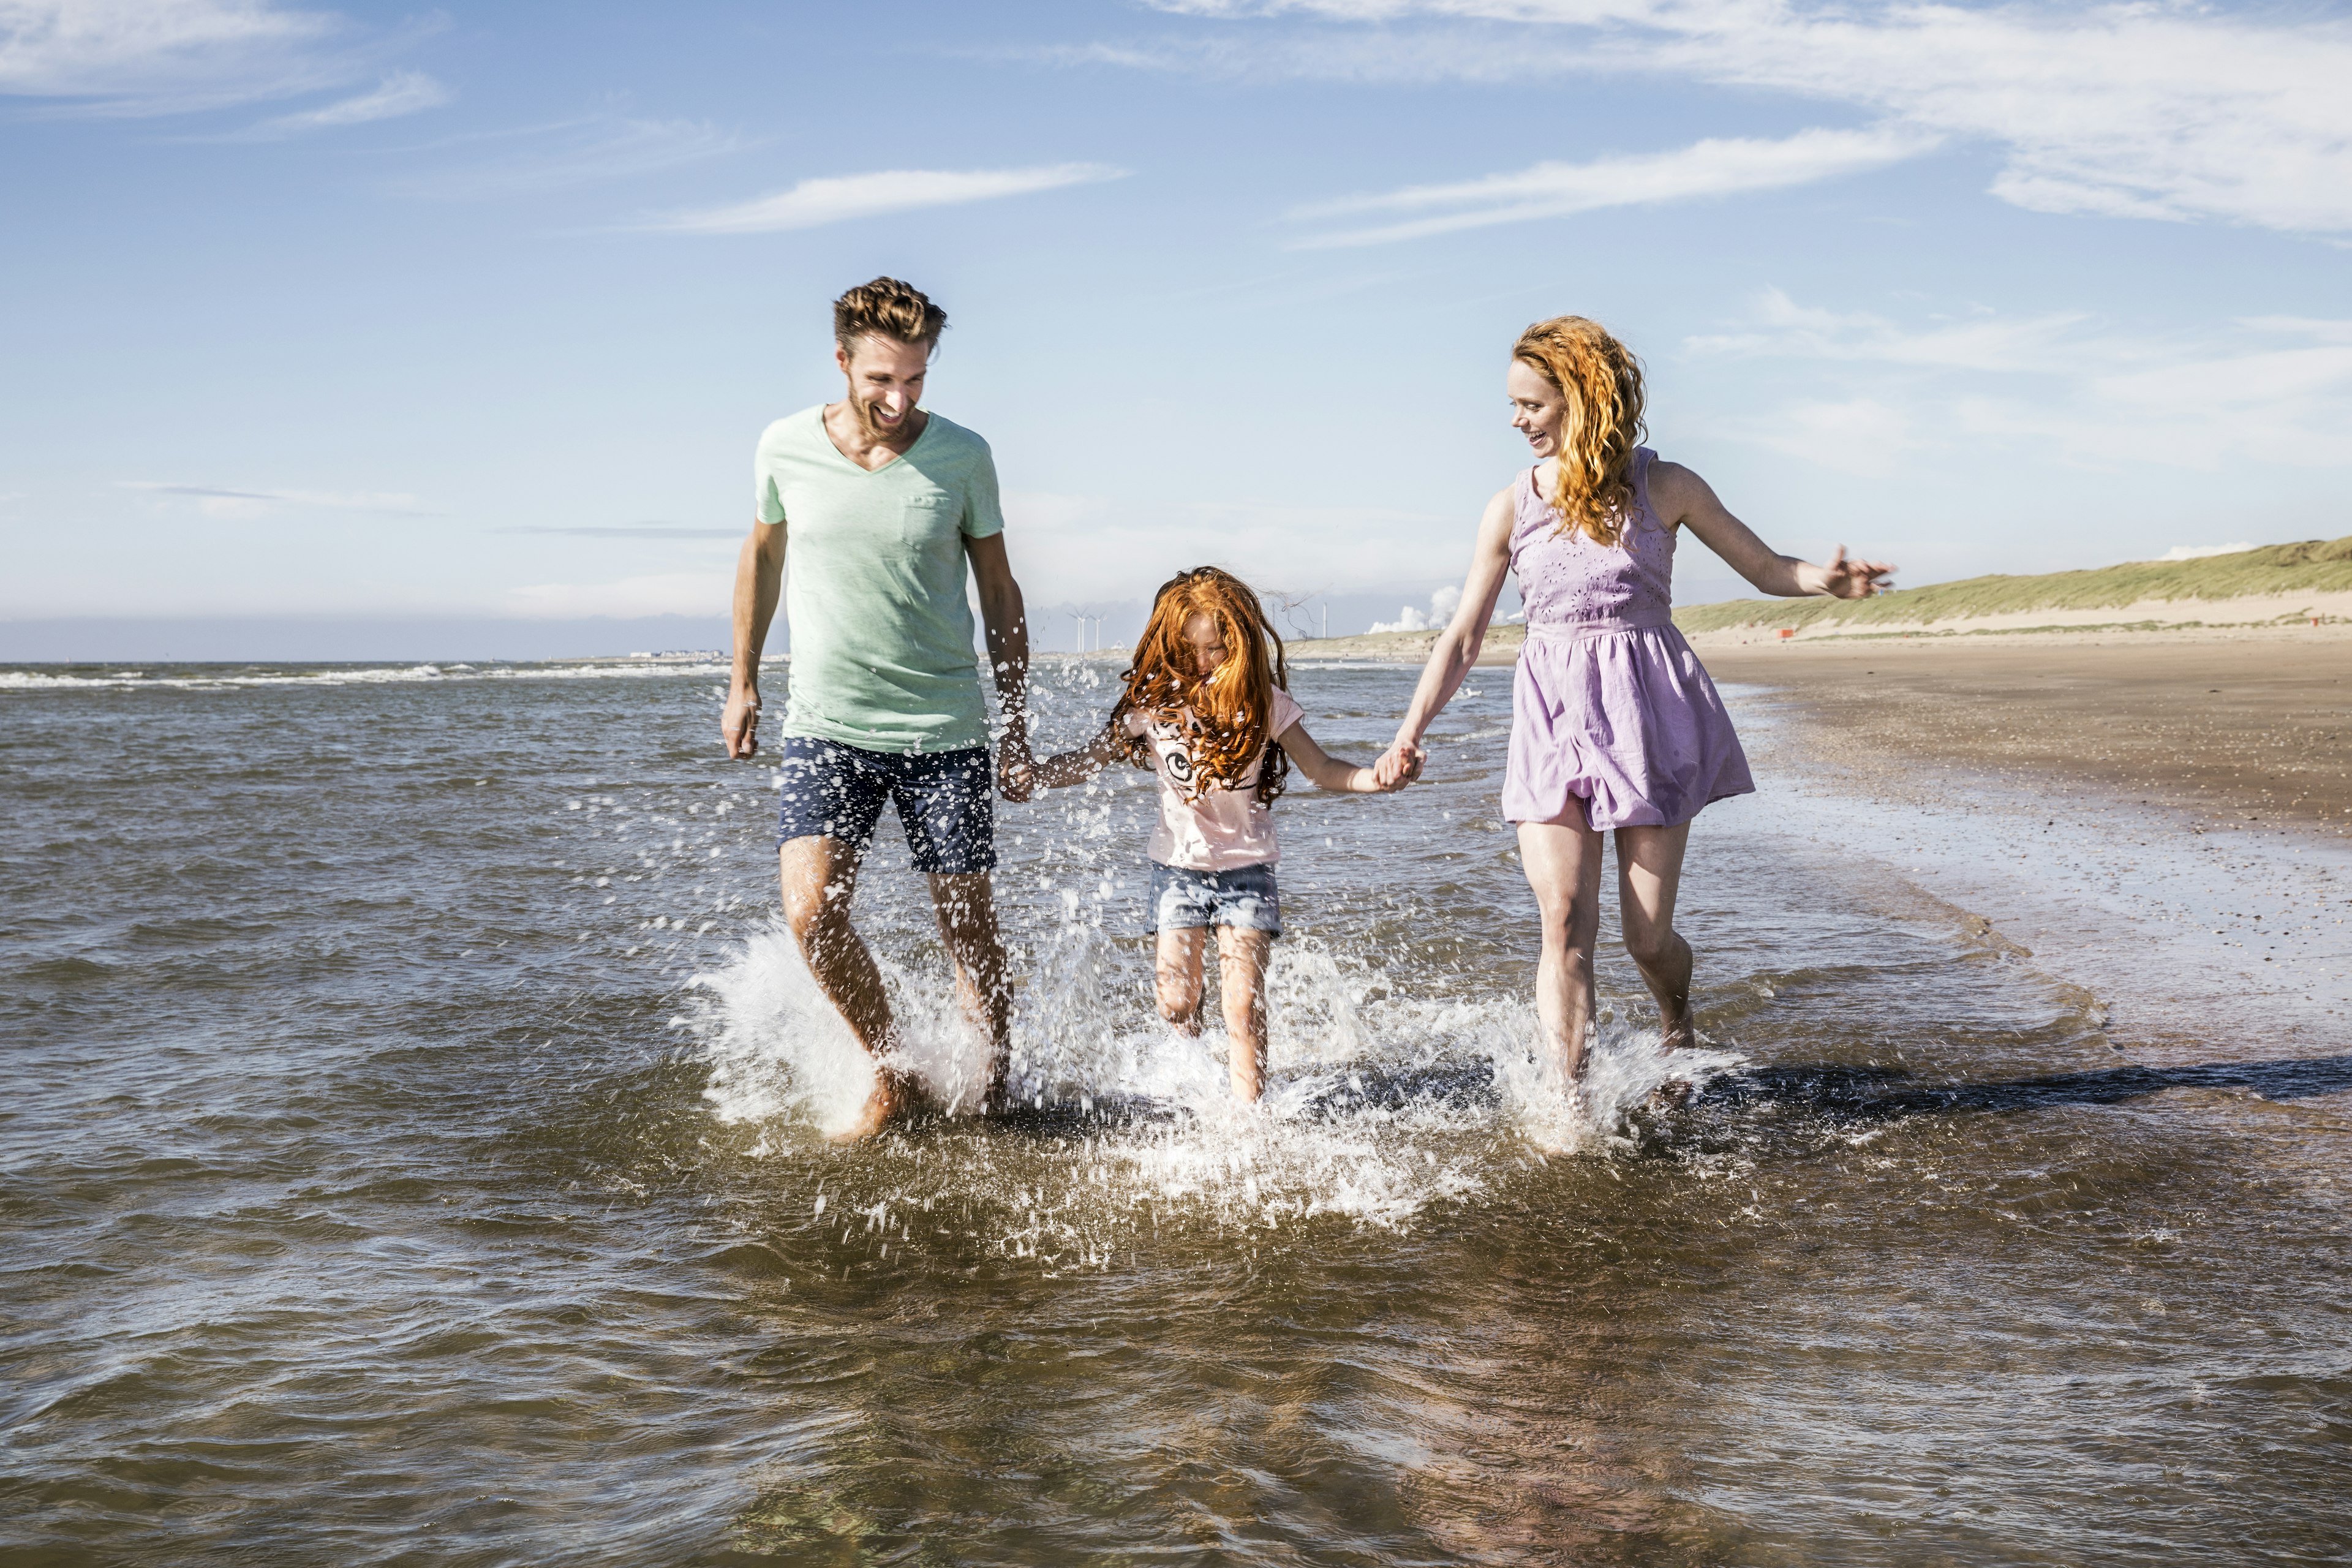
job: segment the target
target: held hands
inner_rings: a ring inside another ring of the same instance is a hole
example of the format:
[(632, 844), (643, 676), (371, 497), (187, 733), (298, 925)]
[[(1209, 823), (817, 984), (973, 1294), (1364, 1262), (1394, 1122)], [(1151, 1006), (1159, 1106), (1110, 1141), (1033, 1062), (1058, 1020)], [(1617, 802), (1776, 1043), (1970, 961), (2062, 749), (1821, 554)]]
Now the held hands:
[(1896, 568), (1890, 563), (1847, 559), (1844, 546), (1841, 543), (1824, 568), (1822, 591), (1830, 596), (1844, 599), (1867, 598), (1892, 586), (1879, 580), (1894, 574)]
[(1031, 799), (1036, 786), (1036, 763), (1028, 742), (1024, 717), (1009, 715), (1005, 730), (998, 744), (996, 761), (999, 790), (1005, 799), (1017, 804)]
[(756, 689), (737, 689), (730, 692), (722, 714), (721, 739), (730, 760), (749, 760), (758, 750), (756, 731), (760, 705)]
[(1391, 793), (1400, 790), (1419, 778), (1427, 757), (1425, 750), (1400, 737), (1378, 760), (1371, 770), (1378, 793)]

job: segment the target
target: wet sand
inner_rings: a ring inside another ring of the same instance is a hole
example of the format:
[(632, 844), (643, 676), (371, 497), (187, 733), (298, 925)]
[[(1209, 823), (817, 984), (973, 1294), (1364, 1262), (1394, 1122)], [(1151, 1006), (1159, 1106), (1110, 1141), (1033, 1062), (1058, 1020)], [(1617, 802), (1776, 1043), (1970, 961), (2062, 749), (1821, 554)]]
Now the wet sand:
[(2352, 834), (2352, 636), (2326, 627), (2227, 634), (2143, 632), (2090, 637), (2066, 634), (1979, 639), (1894, 638), (1843, 645), (1832, 641), (1698, 647), (1717, 680), (1764, 688), (1796, 707), (1808, 721), (1793, 728), (1789, 742), (1879, 794), (1901, 795), (1943, 786), (1916, 771), (1919, 763), (2029, 788), (2084, 786), (2119, 799), (2184, 809), (2213, 819)]

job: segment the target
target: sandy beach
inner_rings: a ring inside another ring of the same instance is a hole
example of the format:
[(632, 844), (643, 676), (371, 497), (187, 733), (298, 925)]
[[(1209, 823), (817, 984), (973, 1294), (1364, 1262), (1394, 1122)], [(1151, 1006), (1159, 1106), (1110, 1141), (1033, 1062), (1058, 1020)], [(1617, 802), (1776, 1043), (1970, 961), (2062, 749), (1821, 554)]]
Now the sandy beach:
[[(2116, 797), (2206, 813), (2221, 819), (2352, 832), (2352, 624), (2081, 631), (2000, 632), (1971, 623), (1915, 636), (1764, 637), (1750, 628), (1697, 634), (1690, 639), (1717, 681), (1764, 688), (1804, 711), (1788, 743), (1885, 794), (1943, 787), (1901, 763), (1986, 773), (2016, 784), (2076, 781)], [(1435, 632), (1294, 643), (1294, 658), (1418, 663), (1428, 656)], [(1485, 668), (1513, 664), (1525, 637), (1522, 626), (1495, 626), (1477, 662)]]
[(1992, 774), (2011, 784), (2091, 785), (2104, 794), (2241, 821), (2347, 832), (2352, 789), (2352, 635), (2326, 626), (2235, 632), (2152, 632), (1834, 641), (1705, 647), (1700, 654), (1718, 681), (1764, 687), (1796, 703), (1812, 721), (1797, 727), (1790, 742), (1884, 789), (1900, 787), (1906, 763)]

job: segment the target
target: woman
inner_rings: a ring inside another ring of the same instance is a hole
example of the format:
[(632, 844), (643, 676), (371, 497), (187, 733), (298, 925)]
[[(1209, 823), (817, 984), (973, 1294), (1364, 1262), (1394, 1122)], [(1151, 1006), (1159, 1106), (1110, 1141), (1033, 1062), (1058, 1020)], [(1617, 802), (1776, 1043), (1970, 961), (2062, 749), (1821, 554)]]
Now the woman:
[(1458, 610), (1433, 649), (1394, 742), (1376, 768), (1382, 784), (1419, 771), (1423, 736), (1475, 663), (1507, 572), (1518, 576), (1528, 636), (1517, 668), (1503, 811), (1517, 827), (1522, 860), (1542, 917), (1537, 1008), (1567, 1080), (1581, 1074), (1590, 1034), (1603, 832), (1616, 832), (1622, 937), (1659, 1006), (1664, 1047), (1690, 1045), (1691, 951), (1672, 922), (1690, 820), (1709, 802), (1753, 790), (1744, 754), (1711, 680), (1670, 618), (1672, 563), (1679, 531), (1685, 527), (1766, 595), (1868, 597), (1893, 566), (1845, 559), (1842, 545), (1825, 567), (1776, 553), (1724, 507), (1699, 475), (1642, 447), (1643, 395), (1641, 369), (1629, 350), (1593, 321), (1571, 315), (1532, 325), (1517, 341), (1506, 381), (1513, 418), (1538, 461), (1486, 506)]

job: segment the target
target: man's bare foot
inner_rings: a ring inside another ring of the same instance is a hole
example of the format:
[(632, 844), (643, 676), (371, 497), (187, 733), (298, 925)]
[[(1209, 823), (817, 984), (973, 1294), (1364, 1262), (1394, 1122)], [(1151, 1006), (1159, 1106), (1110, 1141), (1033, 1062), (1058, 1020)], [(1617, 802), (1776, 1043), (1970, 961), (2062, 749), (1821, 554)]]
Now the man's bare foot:
[(1009, 1085), (1008, 1060), (1005, 1055), (1000, 1054), (993, 1058), (989, 1083), (982, 1092), (979, 1104), (979, 1113), (984, 1117), (1001, 1117), (1011, 1111), (1013, 1107)]
[(890, 1124), (908, 1117), (920, 1101), (919, 1088), (910, 1075), (888, 1067), (878, 1067), (874, 1089), (851, 1125), (828, 1135), (828, 1141), (841, 1145), (863, 1142), (876, 1135)]

